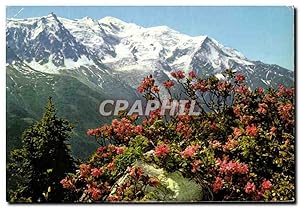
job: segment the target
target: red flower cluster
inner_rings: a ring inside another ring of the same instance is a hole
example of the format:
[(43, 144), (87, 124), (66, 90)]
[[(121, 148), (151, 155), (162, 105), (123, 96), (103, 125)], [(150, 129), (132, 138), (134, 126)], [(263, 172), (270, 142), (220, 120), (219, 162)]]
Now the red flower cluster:
[(112, 171), (116, 168), (115, 163), (115, 161), (110, 162), (107, 166), (107, 169), (110, 171)]
[(263, 95), (264, 91), (265, 90), (261, 87), (258, 87), (257, 90), (258, 95)]
[(208, 89), (207, 82), (204, 80), (202, 80), (197, 82), (193, 84), (192, 83), (192, 87), (194, 90), (198, 90), (202, 92), (206, 92)]
[(168, 145), (166, 144), (160, 144), (155, 148), (155, 152), (154, 152), (157, 157), (162, 157), (160, 156), (164, 157), (169, 153), (170, 149)]
[(91, 196), (93, 200), (98, 200), (100, 199), (102, 194), (101, 190), (97, 187), (93, 185), (88, 185), (88, 189), (87, 190), (88, 192)]
[(219, 158), (218, 163), (219, 167), (219, 171), (222, 173), (229, 174), (247, 174), (249, 170), (248, 167), (248, 165), (246, 164), (233, 161), (231, 161), (227, 162), (226, 160), (222, 161)]
[(156, 85), (154, 85), (151, 89), (152, 92), (155, 93), (159, 93), (159, 91), (160, 91), (158, 86)]
[(223, 91), (230, 90), (231, 84), (227, 81), (219, 81), (217, 85), (217, 89), (220, 91)]
[(195, 71), (190, 71), (188, 74), (189, 78), (193, 79), (197, 77), (197, 75)]
[(223, 147), (224, 151), (229, 151), (233, 149), (239, 145), (237, 144), (239, 144), (237, 140), (230, 138), (229, 138)]
[(174, 86), (174, 82), (170, 80), (166, 80), (168, 81), (164, 81), (163, 84), (165, 88), (169, 89), (173, 87)]
[(261, 114), (266, 114), (267, 112), (268, 105), (264, 103), (260, 103), (258, 104), (258, 108), (257, 112)]
[(248, 93), (249, 91), (249, 90), (246, 86), (242, 85), (238, 87), (235, 89), (235, 92), (243, 95)]
[(116, 154), (123, 154), (125, 149), (125, 147), (115, 147), (115, 150)]
[(292, 103), (280, 103), (278, 107), (278, 112), (281, 117), (282, 118), (287, 121), (290, 121), (290, 116), (291, 118), (290, 114), (293, 109), (294, 108)]
[(246, 132), (248, 136), (252, 136), (253, 137), (257, 136), (258, 132), (258, 131), (257, 127), (253, 124), (249, 125), (246, 127)]
[(272, 188), (272, 183), (268, 180), (264, 179), (261, 185), (262, 190), (264, 191), (268, 190)]
[(131, 176), (135, 178), (139, 178), (143, 175), (143, 171), (141, 167), (129, 167), (128, 166), (127, 171), (129, 174)]
[(188, 146), (185, 150), (180, 153), (183, 158), (187, 158), (192, 157), (194, 156), (199, 147), (198, 145), (191, 145), (193, 146)]
[(66, 178), (63, 179), (59, 182), (62, 184), (63, 188), (70, 189), (76, 188), (75, 187), (71, 180), (66, 177)]
[(171, 72), (171, 76), (172, 76), (177, 79), (179, 80), (184, 78), (185, 76), (184, 72), (181, 70), (177, 71), (175, 71)]
[(110, 156), (114, 153), (119, 154), (123, 154), (123, 153), (125, 149), (125, 147), (120, 146), (120, 147), (110, 144), (107, 146), (102, 146), (98, 148), (96, 152), (97, 152), (97, 154), (101, 155), (102, 158), (106, 158)]
[(123, 137), (129, 137), (136, 133), (138, 134), (141, 133), (142, 129), (139, 125), (139, 128), (132, 124), (132, 121), (126, 118), (122, 118), (119, 122), (117, 119), (114, 119), (112, 122), (112, 126), (113, 130), (118, 136)]
[(179, 119), (177, 120), (185, 123), (189, 123), (187, 122), (191, 121), (192, 117), (189, 115), (178, 115), (177, 119)]
[(235, 138), (236, 138), (242, 135), (242, 132), (240, 128), (234, 128), (234, 132), (233, 133)]
[(256, 187), (254, 183), (248, 182), (247, 183), (244, 188), (245, 192), (248, 194), (254, 193), (256, 191)]
[(293, 96), (294, 94), (294, 88), (288, 88), (284, 87), (281, 83), (278, 87), (278, 89), (277, 96), (281, 97), (282, 96)]
[(101, 176), (104, 172), (104, 168), (102, 167), (98, 168), (95, 168), (91, 169), (91, 174), (92, 176), (97, 177)]
[(99, 128), (94, 129), (90, 129), (87, 131), (87, 135), (92, 136), (100, 137), (101, 136), (109, 136), (111, 135), (113, 131), (112, 132), (112, 127), (107, 125), (105, 125)]
[(238, 117), (241, 115), (241, 108), (238, 106), (234, 106), (233, 109), (234, 114)]
[(150, 76), (145, 77), (142, 82), (141, 84), (137, 89), (139, 93), (143, 93), (145, 90), (154, 86), (154, 82), (155, 82), (153, 78), (152, 79), (152, 75), (148, 75)]
[(244, 81), (245, 80), (245, 76), (241, 74), (237, 74), (235, 77), (235, 80), (239, 82)]
[(218, 177), (217, 176), (213, 184), (212, 185), (213, 192), (215, 192), (215, 193), (222, 189), (223, 185), (223, 183), (222, 178)]
[(187, 124), (182, 123), (184, 122), (178, 122), (176, 129), (176, 132), (182, 135), (183, 137), (188, 139), (189, 138), (192, 136), (192, 128)]
[[(126, 157), (137, 157), (142, 161), (154, 163), (157, 167), (169, 170), (175, 167), (180, 169), (184, 176), (191, 177), (196, 174), (206, 184), (213, 190), (213, 200), (277, 200), (284, 198), (294, 198), (292, 190), (288, 190), (284, 193), (274, 195), (268, 191), (272, 189), (273, 184), (285, 178), (281, 175), (283, 168), (289, 169), (293, 166), (292, 157), (285, 157), (279, 152), (266, 147), (282, 148), (291, 154), (294, 150), (293, 126), (287, 126), (294, 118), (294, 107), (293, 89), (287, 89), (280, 85), (278, 90), (272, 89), (265, 91), (261, 88), (252, 91), (242, 82), (246, 79), (241, 73), (233, 77), (229, 75), (229, 80), (218, 80), (211, 77), (203, 80), (197, 79), (196, 73), (192, 70), (186, 77), (183, 71), (172, 72), (173, 79), (163, 82), (164, 86), (168, 89), (172, 88), (178, 82), (182, 82), (182, 87), (188, 99), (196, 99), (202, 96), (198, 103), (203, 108), (199, 116), (181, 115), (169, 118), (161, 116), (161, 109), (153, 110), (140, 126), (135, 124), (137, 116), (127, 116), (121, 119), (115, 119), (109, 127), (88, 130), (88, 135), (104, 138), (114, 138), (117, 144), (122, 146), (109, 145), (98, 148), (96, 156), (88, 163), (80, 165), (80, 170), (75, 176), (71, 175), (61, 181), (62, 186), (78, 193), (88, 193), (87, 200), (109, 200), (114, 201), (146, 199), (144, 189), (148, 185), (156, 187), (161, 183), (157, 178), (148, 176), (141, 168), (132, 166), (131, 160), (119, 160), (118, 154), (123, 154), (127, 146), (130, 151), (126, 151)], [(160, 100), (159, 89), (154, 83), (152, 76), (145, 78), (138, 90), (147, 94), (143, 96), (148, 100)], [(127, 176), (123, 184), (117, 186), (112, 194), (111, 189), (106, 191), (104, 183), (115, 184), (119, 180), (119, 176), (124, 174), (122, 169), (116, 167), (127, 167)], [(273, 154), (274, 158), (279, 158), (285, 166), (273, 169), (274, 165), (261, 160), (261, 155), (266, 155)], [(174, 92), (170, 95), (169, 100), (177, 100), (184, 93)], [(257, 154), (248, 154), (254, 146)], [(149, 157), (148, 148), (152, 149), (153, 157)], [(184, 113), (188, 111), (191, 105), (187, 103)], [(288, 186), (277, 183), (278, 189)], [(247, 137), (254, 138), (249, 146)], [(147, 138), (135, 138), (142, 133)], [(128, 142), (131, 138), (142, 142)], [(289, 178), (294, 178), (292, 174), (286, 172)], [(156, 125), (152, 125), (157, 119), (161, 120)], [(258, 138), (265, 134), (268, 139)], [(208, 110), (210, 106), (218, 112)], [(285, 180), (286, 184), (291, 185), (290, 180)], [(145, 154), (140, 154), (140, 146)], [(203, 96), (206, 92), (209, 96)], [(269, 176), (269, 180), (263, 178)]]

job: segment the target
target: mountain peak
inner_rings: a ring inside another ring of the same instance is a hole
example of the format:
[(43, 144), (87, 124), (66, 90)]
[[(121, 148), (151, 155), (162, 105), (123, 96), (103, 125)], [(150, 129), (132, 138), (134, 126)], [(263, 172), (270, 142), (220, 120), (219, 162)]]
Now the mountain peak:
[(121, 20), (117, 18), (111, 16), (107, 16), (99, 20), (100, 23), (108, 24), (113, 23), (111, 24), (123, 25), (128, 24), (128, 23)]
[(48, 24), (53, 25), (60, 25), (61, 23), (57, 17), (52, 11), (51, 13), (46, 16), (41, 17), (39, 20), (36, 21), (39, 22), (43, 24), (50, 25)]
[(90, 25), (97, 24), (97, 22), (93, 19), (87, 16), (86, 16), (82, 18), (77, 20), (78, 21), (85, 24)]
[[(52, 18), (58, 21), (58, 18), (57, 17), (56, 14), (54, 14), (53, 12), (49, 13), (48, 15), (44, 17), (44, 18), (47, 18), (47, 19), (52, 19)], [(42, 18), (43, 18), (43, 17)]]

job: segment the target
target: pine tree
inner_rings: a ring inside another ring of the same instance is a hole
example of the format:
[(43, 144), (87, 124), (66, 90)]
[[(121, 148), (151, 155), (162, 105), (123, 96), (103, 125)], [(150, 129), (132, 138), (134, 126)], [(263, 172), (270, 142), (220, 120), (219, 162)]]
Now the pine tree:
[(22, 139), (22, 148), (11, 151), (10, 162), (8, 166), (10, 177), (9, 186), (15, 188), (10, 194), (10, 202), (60, 202), (65, 199), (66, 195), (65, 191), (60, 183), (60, 180), (65, 177), (66, 173), (75, 171), (74, 160), (70, 154), (70, 149), (67, 143), (70, 138), (70, 134), (73, 128), (68, 121), (57, 117), (55, 107), (50, 96), (43, 117), (35, 124), (23, 132)]

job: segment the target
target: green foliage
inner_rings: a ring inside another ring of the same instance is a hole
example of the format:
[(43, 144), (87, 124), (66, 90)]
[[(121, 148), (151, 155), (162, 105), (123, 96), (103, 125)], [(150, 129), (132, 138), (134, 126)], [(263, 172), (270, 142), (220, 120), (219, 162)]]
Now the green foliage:
[(44, 114), (40, 121), (35, 124), (28, 129), (24, 131), (22, 138), (22, 148), (13, 150), (10, 156), (10, 161), (8, 165), (8, 172), (10, 175), (9, 187), (11, 187), (9, 202), (27, 202), (28, 200), (32, 202), (59, 202), (65, 200), (65, 191), (59, 183), (60, 179), (64, 177), (67, 172), (73, 171), (75, 167), (73, 158), (70, 155), (70, 150), (67, 143), (70, 138), (70, 134), (73, 128), (67, 120), (57, 118), (55, 109), (51, 98), (49, 98)]

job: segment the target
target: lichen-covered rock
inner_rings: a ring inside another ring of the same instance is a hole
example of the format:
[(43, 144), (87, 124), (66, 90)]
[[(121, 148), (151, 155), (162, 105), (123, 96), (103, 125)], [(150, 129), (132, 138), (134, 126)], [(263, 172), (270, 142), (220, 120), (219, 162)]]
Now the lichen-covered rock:
[[(134, 164), (134, 166), (139, 167), (143, 169), (144, 174), (158, 178), (160, 182), (161, 186), (155, 187), (147, 186), (146, 191), (146, 195), (143, 200), (146, 201), (180, 201), (184, 202), (191, 201), (201, 201), (203, 197), (202, 187), (193, 180), (185, 178), (182, 175), (178, 170), (172, 173), (169, 173), (162, 168), (158, 168), (151, 164), (148, 164), (144, 162), (139, 161)], [(123, 177), (118, 180), (117, 184), (121, 184), (125, 181), (129, 174), (125, 174)]]

